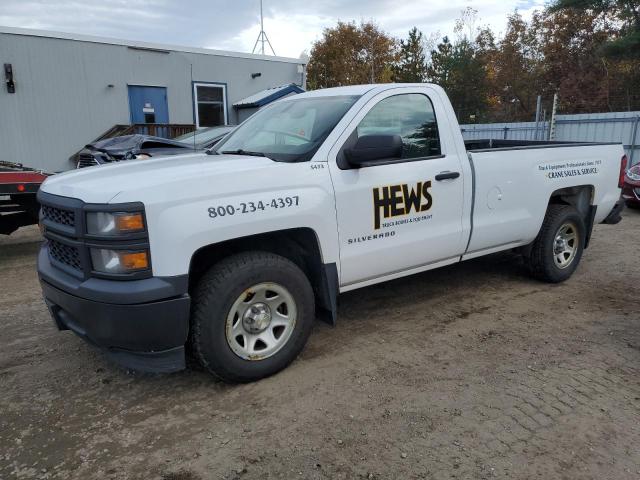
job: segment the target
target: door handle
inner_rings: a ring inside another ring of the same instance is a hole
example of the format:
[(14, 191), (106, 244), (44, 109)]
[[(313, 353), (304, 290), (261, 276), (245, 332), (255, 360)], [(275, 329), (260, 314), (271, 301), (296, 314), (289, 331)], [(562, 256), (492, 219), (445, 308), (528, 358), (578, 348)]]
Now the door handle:
[(438, 174), (435, 176), (435, 180), (440, 181), (444, 180), (455, 179), (459, 177), (461, 173), (457, 172), (452, 172), (446, 171), (448, 172), (442, 172)]

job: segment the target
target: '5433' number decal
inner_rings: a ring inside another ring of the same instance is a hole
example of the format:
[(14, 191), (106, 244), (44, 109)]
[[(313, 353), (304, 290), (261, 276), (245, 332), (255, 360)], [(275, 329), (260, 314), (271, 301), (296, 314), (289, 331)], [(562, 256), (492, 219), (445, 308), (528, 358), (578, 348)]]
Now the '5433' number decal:
[(300, 202), (299, 196), (293, 196), (279, 197), (264, 201), (256, 201), (242, 202), (238, 204), (232, 204), (209, 207), (208, 210), (208, 216), (211, 218), (223, 217), (229, 215), (244, 214), (273, 209), (289, 208), (299, 206)]

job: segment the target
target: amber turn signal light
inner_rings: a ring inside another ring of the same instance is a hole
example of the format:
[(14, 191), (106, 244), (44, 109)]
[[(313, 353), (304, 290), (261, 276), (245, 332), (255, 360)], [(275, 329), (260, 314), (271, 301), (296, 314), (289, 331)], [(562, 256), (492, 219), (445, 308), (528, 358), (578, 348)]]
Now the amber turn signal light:
[(131, 232), (140, 231), (144, 230), (144, 222), (142, 213), (134, 213), (130, 214), (120, 214), (115, 216), (116, 230), (120, 232)]
[(90, 248), (93, 270), (101, 273), (110, 274), (124, 274), (150, 270), (150, 257), (148, 251), (142, 250), (116, 250), (110, 249)]
[(148, 257), (146, 252), (137, 252), (133, 253), (120, 253), (120, 262), (123, 267), (127, 270), (140, 270), (147, 269), (149, 265)]

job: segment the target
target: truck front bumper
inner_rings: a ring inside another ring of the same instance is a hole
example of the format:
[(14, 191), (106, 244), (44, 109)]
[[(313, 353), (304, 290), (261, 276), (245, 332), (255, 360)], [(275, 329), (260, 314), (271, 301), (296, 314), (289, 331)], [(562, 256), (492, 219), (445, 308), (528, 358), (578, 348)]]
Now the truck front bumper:
[(155, 277), (140, 280), (120, 281), (97, 279), (79, 280), (54, 267), (49, 260), (46, 244), (41, 250), (38, 259), (38, 271), (45, 301), (58, 329), (72, 331), (90, 343), (105, 351), (109, 357), (122, 366), (140, 371), (163, 373), (177, 371), (185, 368), (185, 345), (188, 333), (190, 305), (186, 277), (159, 278)]

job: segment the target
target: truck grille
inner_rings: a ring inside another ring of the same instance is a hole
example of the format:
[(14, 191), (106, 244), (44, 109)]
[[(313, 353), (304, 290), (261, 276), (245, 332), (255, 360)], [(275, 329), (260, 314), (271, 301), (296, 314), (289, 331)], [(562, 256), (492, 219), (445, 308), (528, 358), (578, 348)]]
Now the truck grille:
[(49, 254), (52, 259), (60, 263), (68, 266), (78, 271), (82, 271), (82, 264), (79, 249), (74, 246), (67, 245), (52, 239), (48, 239)]
[(75, 215), (74, 211), (49, 206), (47, 205), (42, 205), (42, 214), (43, 218), (55, 223), (62, 225), (71, 227), (75, 227)]
[[(74, 277), (85, 280), (93, 276), (102, 277), (102, 273), (93, 271), (91, 256), (91, 248), (126, 249), (124, 248), (149, 249), (147, 232), (139, 234), (117, 237), (90, 235), (86, 230), (85, 213), (101, 207), (108, 209), (108, 205), (98, 204), (87, 204), (79, 199), (55, 195), (40, 191), (37, 196), (41, 206), (41, 218), (44, 229), (44, 236), (46, 240), (42, 248), (48, 257), (53, 268), (57, 268)], [(150, 269), (126, 276), (127, 280), (132, 279), (147, 278), (153, 275)], [(130, 204), (132, 209), (144, 211), (144, 206), (140, 203)], [(115, 275), (119, 278), (124, 276)]]
[(100, 164), (96, 158), (91, 154), (79, 154), (79, 158), (77, 164), (77, 168), (83, 168), (88, 167), (95, 166)]

